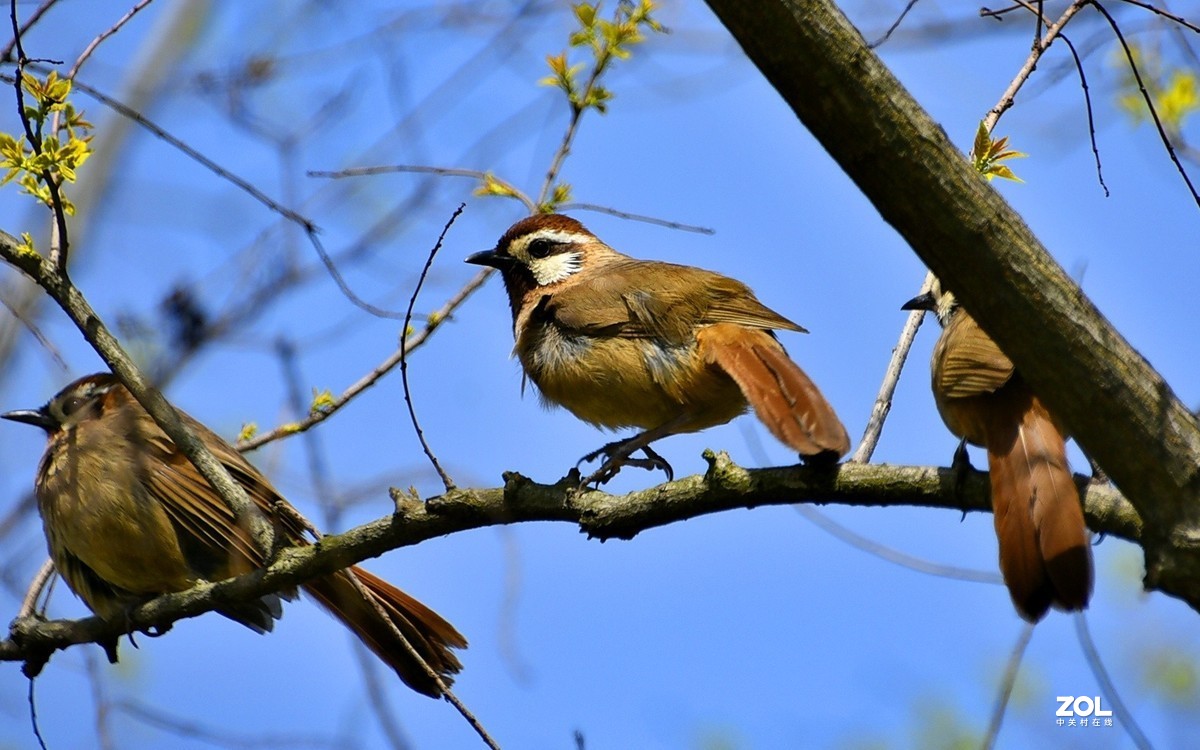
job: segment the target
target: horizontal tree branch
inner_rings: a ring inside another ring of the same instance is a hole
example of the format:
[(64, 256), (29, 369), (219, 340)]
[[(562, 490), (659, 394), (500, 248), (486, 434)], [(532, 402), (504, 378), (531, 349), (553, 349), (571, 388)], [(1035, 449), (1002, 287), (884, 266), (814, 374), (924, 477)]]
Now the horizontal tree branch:
[[(458, 490), (423, 501), (393, 489), (397, 512), (337, 535), (329, 535), (309, 546), (286, 549), (265, 569), (224, 581), (202, 584), (183, 592), (161, 596), (128, 612), (128, 619), (109, 623), (94, 616), (76, 621), (27, 618), (14, 623), (8, 639), (0, 642), (0, 661), (22, 661), (27, 674), (36, 675), (55, 651), (84, 642), (111, 643), (126, 632), (167, 630), (177, 620), (290, 587), (395, 549), (465, 530), (526, 521), (560, 521), (574, 523), (591, 539), (630, 539), (645, 530), (717, 512), (794, 503), (830, 503), (866, 507), (907, 505), (963, 511), (990, 511), (987, 475), (978, 471), (925, 467), (847, 463), (831, 468), (801, 466), (755, 469), (737, 467), (725, 453), (705, 452), (708, 472), (620, 496), (597, 491), (575, 492), (579, 477), (574, 472), (554, 485), (540, 484), (513, 472), (506, 474), (503, 488)], [(1134, 508), (1113, 488), (1076, 476), (1083, 491), (1087, 523), (1096, 532), (1140, 542), (1143, 526)]]

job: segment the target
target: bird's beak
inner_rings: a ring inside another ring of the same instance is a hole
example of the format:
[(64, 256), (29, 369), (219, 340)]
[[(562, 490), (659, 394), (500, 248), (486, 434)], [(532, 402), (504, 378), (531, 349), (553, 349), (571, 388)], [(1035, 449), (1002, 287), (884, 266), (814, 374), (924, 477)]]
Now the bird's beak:
[(58, 428), (58, 424), (44, 408), (33, 410), (19, 410), (0, 414), (0, 418), (16, 421), (40, 427), (48, 433), (52, 432)]
[(465, 259), (465, 262), (477, 265), (487, 266), (501, 270), (505, 270), (512, 267), (514, 260), (511, 256), (499, 254), (495, 249), (491, 249), (474, 253)]
[(917, 310), (932, 311), (936, 310), (937, 302), (936, 298), (931, 293), (926, 292), (910, 300), (902, 305), (901, 310)]

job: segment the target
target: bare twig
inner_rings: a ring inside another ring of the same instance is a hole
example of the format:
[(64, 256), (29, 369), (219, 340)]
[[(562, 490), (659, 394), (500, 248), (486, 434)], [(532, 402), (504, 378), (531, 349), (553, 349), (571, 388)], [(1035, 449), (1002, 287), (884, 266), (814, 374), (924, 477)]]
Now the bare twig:
[(12, 61), (12, 55), (21, 37), (31, 29), (59, 0), (45, 0), (42, 4), (33, 11), (14, 37), (0, 52), (0, 60), (7, 62)]
[(1200, 25), (1191, 22), (1179, 15), (1172, 13), (1167, 10), (1139, 0), (1119, 0), (1123, 3), (1141, 8), (1179, 24), (1192, 31), (1200, 33)]
[(380, 678), (380, 662), (361, 641), (355, 638), (353, 642), (353, 650), (358, 661), (364, 681), (363, 691), (370, 706), (377, 719), (384, 736), (393, 750), (411, 750), (411, 746), (388, 700), (388, 692), (385, 684)]
[(537, 204), (522, 191), (511, 184), (483, 171), (467, 169), (451, 168), (417, 165), (390, 165), (386, 166), (360, 167), (333, 171), (325, 170), (310, 170), (306, 174), (311, 177), (321, 177), (333, 179), (341, 179), (349, 177), (366, 176), (395, 173), (414, 173), (464, 177), (482, 181), (490, 179), (501, 185), (523, 204), (531, 214), (537, 212)]
[(365, 301), (352, 290), (325, 249), (315, 233), (310, 233), (309, 238), (321, 261), (344, 296), (353, 304), (368, 313), (379, 318), (396, 320), (403, 319), (404, 315), (398, 312), (384, 309)]
[[(998, 119), (1013, 105), (1016, 95), (1035, 69), (1040, 58), (1051, 45), (1062, 29), (1081, 8), (1093, 0), (1075, 0), (1063, 11), (1058, 20), (1048, 26), (1045, 34), (1033, 48), (1025, 62), (1001, 97), (997, 105), (990, 110), (984, 119), (984, 125), (989, 132), (993, 131)], [(1030, 8), (1023, 0), (1016, 0), (1024, 6)]]
[(1094, 158), (1098, 181), (1104, 192), (1105, 197), (1109, 197), (1110, 192), (1104, 181), (1101, 164), (1101, 160), (1096, 141), (1096, 133), (1092, 103), (1085, 71), (1079, 54), (1075, 46), (1066, 35), (1062, 33), (1061, 38), (1071, 52), (1079, 77), (1084, 99), (1088, 122), (1088, 128), (1090, 143)]
[(1108, 700), (1118, 720), (1136, 747), (1144, 750), (1154, 747), (1136, 722), (1134, 717), (1120, 697), (1112, 680), (1104, 666), (1097, 648), (1092, 638), (1085, 613), (1077, 612), (1074, 616), (1076, 632), (1086, 660), (1100, 686), (1102, 693)]
[(239, 750), (260, 750), (273, 747), (290, 749), (299, 748), (326, 748), (331, 750), (348, 747), (347, 743), (334, 738), (324, 739), (315, 737), (308, 733), (239, 735), (226, 730), (220, 731), (206, 725), (179, 717), (141, 703), (122, 700), (113, 702), (112, 709), (146, 725), (183, 737), (194, 738), (207, 744)]
[(508, 666), (518, 684), (528, 685), (531, 670), (520, 653), (517, 622), (518, 614), (518, 605), (522, 588), (522, 570), (520, 552), (515, 533), (509, 527), (502, 527), (499, 531), (503, 542), (505, 569), (503, 594), (498, 613), (498, 629), (497, 638), (500, 655)]
[(869, 42), (867, 46), (872, 49), (876, 49), (891, 38), (892, 35), (898, 28), (908, 14), (919, 0), (909, 0), (905, 7), (885, 32), (882, 36), (873, 41)]
[(433, 262), (444, 241), (445, 236), (455, 221), (465, 208), (465, 204), (460, 204), (444, 226), (424, 265), (410, 299), (404, 318), (400, 342), (400, 363), (401, 377), (406, 405), (415, 432), (424, 452), (441, 479), (447, 492), (455, 490), (455, 484), (446, 472), (429, 446), (419, 423), (410, 391), (407, 374), (407, 357), (409, 328), (416, 301)]
[[(122, 116), (134, 122), (157, 138), (181, 152), (220, 178), (234, 185), (270, 210), (301, 227), (312, 238), (318, 230), (315, 223), (294, 210), (274, 200), (250, 182), (240, 177), (203, 154), (193, 147), (170, 133), (138, 111), (111, 97), (91, 86), (76, 80), (73, 84), (73, 88), (81, 91)], [(0, 75), (0, 80), (12, 80), (9, 76)]]
[(35, 695), (35, 679), (32, 677), (28, 677), (28, 688), (27, 701), (32, 728), (36, 739), (41, 750), (49, 750), (41, 733), (37, 713)]
[(95, 37), (78, 57), (66, 76), (70, 79), (74, 79), (81, 67), (100, 45), (104, 41), (118, 32), (135, 15), (149, 5), (154, 0), (140, 0), (132, 7), (111, 27)]
[[(908, 316), (885, 372), (884, 378), (874, 404), (860, 444), (850, 460), (857, 463), (868, 463), (878, 442), (891, 405), (893, 396), (916, 334), (924, 317), (924, 311), (914, 309)], [(932, 272), (928, 272), (920, 288), (919, 295), (928, 292), (931, 288), (935, 277)]]
[(440, 309), (429, 315), (422, 330), (408, 338), (407, 347), (399, 347), (374, 369), (350, 386), (324, 409), (310, 413), (303, 419), (296, 423), (281, 426), (251, 439), (239, 442), (236, 447), (243, 452), (253, 450), (286, 436), (307, 430), (332, 416), (360, 393), (373, 385), (398, 365), (406, 349), (410, 352), (426, 342), (436, 329), (449, 318), (456, 309), (468, 299), (471, 294), (483, 284), (491, 273), (491, 269), (485, 269), (477, 274), (443, 305)]
[(17, 618), (32, 616), (37, 608), (37, 602), (42, 593), (51, 581), (56, 572), (52, 560), (47, 558), (39, 569), (29, 586), (17, 614)]
[(709, 227), (679, 223), (645, 215), (626, 212), (612, 208), (589, 203), (573, 202), (560, 205), (559, 210), (580, 210), (601, 213), (624, 219), (665, 227), (671, 229), (708, 235), (715, 235), (715, 230)]
[(982, 747), (987, 750), (995, 746), (995, 742), (1001, 727), (1019, 671), (1020, 666), (1025, 652), (1034, 632), (1034, 625), (1026, 622), (1022, 628), (1019, 637), (1010, 654), (1004, 673), (988, 727), (983, 740)]
[(1086, 0), (1102, 14), (1109, 24), (1122, 47), (1128, 64), (1151, 116), (1164, 147), (1190, 192), (1198, 207), (1200, 207), (1200, 195), (1183, 166), (1160, 118), (1154, 105), (1153, 100), (1146, 87), (1135, 60), (1133, 52), (1130, 48), (1119, 26), (1115, 20), (1098, 0)]
[(797, 504), (792, 507), (803, 517), (833, 536), (860, 550), (891, 563), (920, 573), (953, 580), (1002, 585), (1004, 581), (998, 572), (971, 569), (937, 563), (904, 553), (858, 534), (837, 522), (818, 509), (805, 504)]
[(70, 368), (60, 352), (33, 321), (21, 310), (9, 303), (7, 299), (0, 299), (0, 301), (13, 317), (18, 321), (31, 333), (62, 371), (67, 372)]
[(100, 672), (95, 653), (89, 650), (84, 655), (85, 670), (91, 689), (95, 719), (95, 735), (98, 741), (98, 745), (101, 750), (111, 750), (115, 747), (111, 730), (111, 712), (112, 704), (104, 689), (103, 678)]

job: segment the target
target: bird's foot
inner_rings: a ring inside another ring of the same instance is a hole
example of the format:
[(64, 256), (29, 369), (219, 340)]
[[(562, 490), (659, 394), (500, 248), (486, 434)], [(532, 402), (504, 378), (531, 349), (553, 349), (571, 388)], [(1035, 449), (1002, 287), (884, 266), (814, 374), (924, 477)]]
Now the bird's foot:
[[(951, 469), (954, 473), (954, 491), (957, 498), (962, 499), (965, 494), (965, 483), (969, 474), (975, 469), (971, 463), (966, 446), (967, 440), (961, 439), (954, 453), (951, 464)], [(964, 521), (968, 511), (964, 510), (962, 516)]]
[(639, 448), (635, 445), (630, 447), (631, 440), (610, 443), (582, 457), (576, 465), (576, 470), (582, 464), (590, 462), (604, 455), (605, 460), (595, 472), (583, 479), (579, 485), (581, 489), (591, 485), (598, 487), (612, 479), (626, 465), (652, 471), (658, 469), (664, 471), (669, 482), (673, 480), (673, 469), (664, 458), (648, 446), (639, 446), (644, 458), (634, 458), (630, 455)]

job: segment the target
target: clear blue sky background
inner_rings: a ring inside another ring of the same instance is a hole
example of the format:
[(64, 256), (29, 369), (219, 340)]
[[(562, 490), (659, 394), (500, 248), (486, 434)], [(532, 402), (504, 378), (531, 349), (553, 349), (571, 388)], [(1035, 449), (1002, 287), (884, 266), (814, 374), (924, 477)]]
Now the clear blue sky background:
[[(789, 507), (718, 514), (600, 545), (566, 524), (530, 524), (471, 532), (392, 552), (366, 564), (448, 617), (472, 641), (456, 691), (505, 748), (571, 748), (578, 729), (590, 748), (924, 747), (954, 726), (981, 733), (988, 721), (1002, 668), (1023, 627), (1001, 586), (939, 578), (892, 565), (832, 537)], [(546, 73), (544, 55), (561, 50), (573, 21), (566, 4), (542, 3), (514, 21), (516, 3), (299, 2), (210, 3), (155, 3), (98, 51), (80, 78), (122, 98), (150, 66), (163, 75), (144, 112), (195, 148), (317, 222), (332, 253), (361, 243), (363, 254), (343, 270), (358, 295), (401, 311), (437, 232), (460, 201), (469, 205), (450, 233), (418, 308), (434, 310), (476, 271), (460, 259), (488, 246), (523, 213), (518, 203), (472, 197), (472, 181), (401, 173), (333, 182), (304, 176), (304, 170), (402, 164), (487, 169), (535, 193), (567, 121), (560, 94), (534, 83)], [(713, 237), (576, 211), (603, 240), (628, 254), (697, 265), (745, 280), (765, 303), (812, 331), (783, 336), (790, 353), (818, 382), (857, 440), (924, 268), (765, 83), (702, 2), (668, 2), (659, 15), (674, 33), (652, 38), (606, 82), (618, 94), (607, 117), (587, 116), (564, 173), (578, 200), (715, 229)], [(1072, 38), (1085, 48), (1109, 197), (1097, 185), (1081, 96), (1064, 49), (1054, 48), (997, 131), (1031, 157), (1013, 164), (1025, 183), (996, 185), (1125, 337), (1149, 359), (1186, 403), (1200, 405), (1197, 210), (1150, 128), (1136, 128), (1114, 104), (1119, 78), (1108, 33), (1086, 12)], [(96, 733), (88, 659), (110, 700), (130, 699), (229, 736), (307, 735), (340, 747), (387, 747), (366, 700), (352, 640), (311, 603), (296, 603), (269, 638), (212, 615), (178, 624), (167, 637), (123, 645), (121, 665), (108, 667), (95, 647), (56, 655), (37, 684), (40, 717), (51, 748), (91, 747)], [(175, 284), (187, 284), (214, 315), (244, 297), (247, 280), (290, 263), (310, 269), (316, 261), (305, 240), (256, 201), (136, 127), (118, 147), (107, 144), (117, 118), (80, 94), (117, 166), (77, 235), (74, 277), (108, 323), (158, 320), (157, 306)], [(411, 360), (411, 384), (429, 442), (462, 486), (496, 486), (506, 469), (549, 483), (610, 437), (521, 393), (507, 301), (493, 280)], [(167, 393), (180, 406), (231, 438), (250, 420), (265, 429), (292, 418), (275, 342), (295, 343), (303, 386), (339, 392), (393, 352), (400, 325), (357, 310), (323, 273), (260, 311), (251, 327), (190, 361)], [(1140, 593), (1140, 550), (1112, 538), (1096, 547), (1097, 587), (1088, 622), (1106, 666), (1138, 720), (1159, 747), (1183, 746), (1198, 728), (1195, 708), (1174, 704), (1154, 686), (1161, 660), (1194, 662), (1199, 649), (1196, 614), (1176, 600)], [(963, 149), (1028, 52), (1032, 24), (973, 19), (974, 4), (926, 3), (881, 52), (886, 62)], [(320, 428), (315, 438), (344, 511), (331, 524), (341, 529), (388, 513), (387, 485), (440, 489), (411, 433), (396, 372)], [(1065, 729), (1054, 726), (1055, 696), (1099, 694), (1069, 617), (1053, 613), (1035, 632), (999, 746), (1129, 747), (1121, 729)], [(867, 510), (827, 507), (820, 512), (885, 546), (942, 564), (994, 572), (992, 517), (900, 508)], [(927, 359), (937, 332), (928, 325), (919, 338), (874, 460), (901, 464), (946, 465), (955, 446), (929, 397)], [(37, 406), (69, 380), (102, 367), (61, 313), (46, 308), (39, 324), (69, 365), (64, 372), (28, 334), (0, 383), (2, 409)], [(703, 471), (702, 449), (724, 448), (742, 465), (791, 464), (795, 459), (749, 416), (717, 429), (667, 440), (658, 447), (681, 475)], [(381, 673), (384, 698), (415, 748), (469, 748), (481, 746), (450, 706), (418, 696)], [(63, 2), (25, 42), (30, 56), (68, 60), (125, 11), (125, 3)], [(26, 426), (0, 423), (0, 515), (27, 494), (43, 440)], [(260, 450), (253, 458), (299, 508), (324, 524), (301, 439)], [(31, 747), (23, 678), (13, 664), (0, 665), (0, 747)], [(30, 517), (6, 545), (5, 612), (45, 555), (39, 523)], [(110, 721), (120, 748), (207, 747), (117, 713)], [(904, 3), (860, 0), (845, 6), (869, 38), (877, 37)], [(4, 231), (39, 231), (40, 217), (11, 186), (0, 194)], [(194, 14), (196, 40), (167, 42), (180, 58), (149, 54), (182, 6)], [(254, 57), (271, 63), (267, 80), (231, 95), (224, 85)], [(1148, 44), (1168, 37), (1143, 14), (1123, 5), (1122, 22)], [(81, 616), (83, 607), (61, 586), (50, 605), (53, 616)], [(611, 486), (618, 491), (649, 486), (661, 478), (629, 469)], [(12, 104), (0, 107), (0, 128), (16, 130)]]

